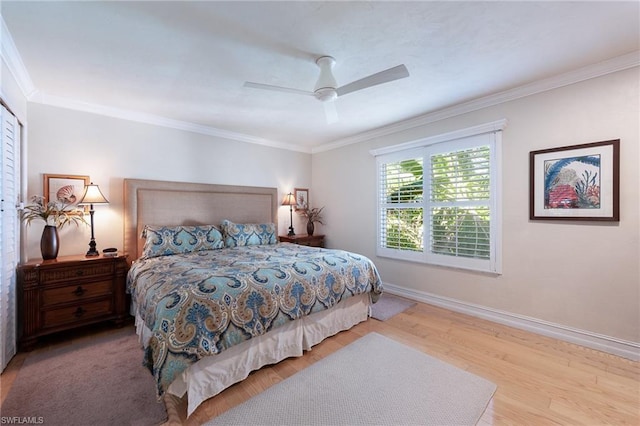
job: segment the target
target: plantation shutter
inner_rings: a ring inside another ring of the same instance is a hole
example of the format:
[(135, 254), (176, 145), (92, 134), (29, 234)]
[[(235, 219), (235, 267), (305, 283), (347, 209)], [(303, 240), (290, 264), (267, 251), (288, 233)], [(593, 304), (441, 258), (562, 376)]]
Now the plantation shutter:
[(16, 352), (16, 268), (19, 257), (19, 219), (16, 207), (19, 199), (19, 177), (20, 129), (17, 119), (6, 108), (1, 107), (1, 119), (0, 138), (2, 143), (0, 165), (0, 185), (2, 218), (0, 224), (0, 262), (2, 266), (0, 270), (0, 371), (3, 370)]
[(379, 234), (378, 251), (385, 253), (395, 252), (396, 254), (408, 259), (415, 258), (424, 251), (424, 231), (423, 222), (424, 212), (423, 199), (424, 173), (422, 149), (401, 153), (403, 154), (386, 156), (378, 159), (378, 188), (379, 210), (378, 224)]
[(507, 122), (503, 120), (396, 146), (372, 151), (377, 160), (378, 237), (376, 253), (380, 256), (446, 266), (499, 273), (501, 269), (501, 217), (500, 206), (501, 130)]
[(426, 147), (425, 159), (427, 179), (425, 205), (429, 219), (426, 225), (429, 236), (428, 249), (426, 253), (427, 262), (436, 264), (495, 272), (499, 271), (497, 222), (499, 221), (497, 163), (496, 143), (497, 133), (488, 133)]
[(430, 240), (430, 252), (443, 255), (483, 259), (490, 259), (490, 204), (491, 200), (490, 185), (490, 147), (485, 145), (460, 150), (431, 154), (430, 159), (429, 230)]

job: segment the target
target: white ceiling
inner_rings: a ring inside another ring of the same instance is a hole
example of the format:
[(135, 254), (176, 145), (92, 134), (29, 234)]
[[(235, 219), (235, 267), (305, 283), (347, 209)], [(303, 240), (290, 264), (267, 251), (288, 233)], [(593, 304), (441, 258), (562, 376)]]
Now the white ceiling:
[[(78, 107), (175, 125), (246, 141), (261, 143), (309, 152), (376, 129), (515, 88), (638, 51), (640, 47), (640, 2), (445, 2), (441, 1), (371, 2), (202, 2), (97, 1), (45, 2), (3, 0), (0, 11), (33, 85), (30, 100)], [(335, 102), (340, 121), (327, 125), (322, 104), (314, 98), (242, 87), (246, 80), (312, 91), (319, 72), (314, 58), (329, 54), (338, 60), (333, 70), (339, 86), (404, 62), (411, 77), (342, 96)]]

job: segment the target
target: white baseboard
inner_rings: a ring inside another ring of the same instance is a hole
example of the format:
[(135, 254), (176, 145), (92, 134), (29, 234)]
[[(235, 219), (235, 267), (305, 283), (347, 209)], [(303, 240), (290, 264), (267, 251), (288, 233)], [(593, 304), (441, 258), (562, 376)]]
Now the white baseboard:
[(416, 290), (408, 289), (384, 282), (384, 288), (386, 292), (411, 299), (491, 321), (546, 336), (565, 341), (612, 354), (636, 361), (640, 361), (640, 343), (620, 339), (545, 321), (538, 319), (469, 303)]

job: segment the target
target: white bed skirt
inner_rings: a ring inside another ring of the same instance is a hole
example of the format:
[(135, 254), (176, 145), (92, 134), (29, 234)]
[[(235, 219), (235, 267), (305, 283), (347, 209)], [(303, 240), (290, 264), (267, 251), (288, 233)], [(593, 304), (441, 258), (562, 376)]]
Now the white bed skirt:
[[(245, 379), (249, 373), (266, 365), (273, 364), (289, 357), (298, 356), (326, 338), (366, 320), (370, 314), (370, 294), (362, 294), (342, 301), (329, 310), (318, 312), (286, 324), (263, 335), (229, 348), (220, 354), (202, 359), (194, 364), (181, 374), (169, 387), (167, 392), (180, 398), (187, 394), (188, 403), (187, 416), (190, 416), (203, 401), (216, 395), (232, 385)], [(141, 343), (145, 348), (150, 338), (151, 332), (136, 314), (136, 329)], [(133, 306), (131, 312), (136, 312)]]

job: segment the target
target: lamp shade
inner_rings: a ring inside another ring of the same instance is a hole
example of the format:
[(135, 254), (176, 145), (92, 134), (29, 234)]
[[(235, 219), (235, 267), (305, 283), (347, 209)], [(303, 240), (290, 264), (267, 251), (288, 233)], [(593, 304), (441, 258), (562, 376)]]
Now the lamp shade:
[(297, 205), (296, 199), (292, 193), (288, 193), (284, 198), (282, 202), (282, 205), (294, 206)]
[(108, 204), (109, 202), (104, 196), (97, 185), (91, 183), (85, 187), (85, 190), (78, 204), (78, 205), (101, 204)]

